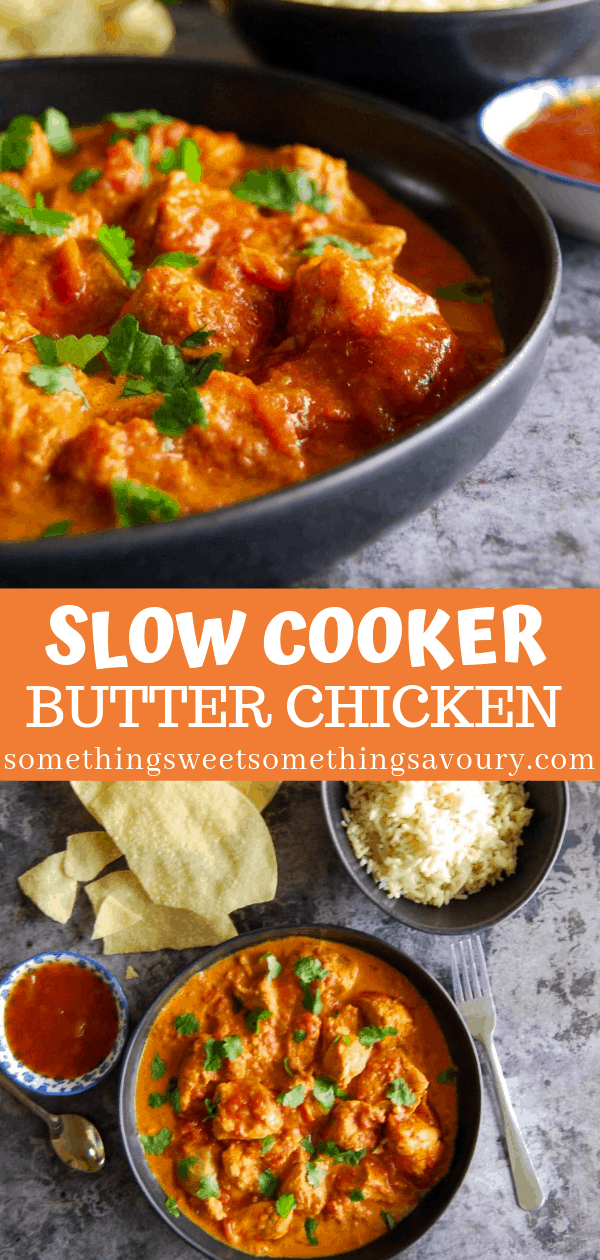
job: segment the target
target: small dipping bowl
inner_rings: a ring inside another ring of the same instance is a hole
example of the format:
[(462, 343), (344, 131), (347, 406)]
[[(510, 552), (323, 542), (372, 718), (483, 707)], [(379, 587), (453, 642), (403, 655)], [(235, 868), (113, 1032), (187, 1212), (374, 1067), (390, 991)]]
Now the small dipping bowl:
[(558, 226), (571, 235), (600, 244), (600, 184), (567, 176), (530, 162), (510, 152), (506, 147), (506, 141), (513, 132), (531, 122), (540, 111), (556, 102), (584, 93), (600, 97), (600, 74), (568, 78), (555, 78), (527, 82), (503, 92), (489, 100), (480, 110), (477, 120), (479, 135), (530, 191), (537, 195)]
[[(0, 1069), (18, 1085), (27, 1090), (44, 1097), (66, 1097), (82, 1093), (92, 1088), (105, 1078), (116, 1065), (123, 1051), (127, 1039), (129, 1023), (128, 1008), (124, 993), (115, 978), (95, 959), (64, 951), (47, 951), (28, 958), (11, 969), (0, 983)], [(54, 1078), (40, 1074), (21, 1062), (14, 1054), (8, 1042), (5, 1024), (6, 1005), (15, 985), (27, 975), (48, 963), (67, 963), (96, 974), (103, 982), (115, 1001), (117, 1013), (117, 1032), (112, 1048), (96, 1067), (82, 1075), (71, 1078)]]

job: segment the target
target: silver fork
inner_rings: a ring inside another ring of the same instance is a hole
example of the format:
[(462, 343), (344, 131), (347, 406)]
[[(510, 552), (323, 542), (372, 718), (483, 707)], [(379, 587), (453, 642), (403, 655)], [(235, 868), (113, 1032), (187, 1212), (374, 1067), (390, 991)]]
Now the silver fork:
[(476, 936), (477, 962), (471, 940), (459, 942), (458, 949), (451, 945), (451, 958), (454, 998), (472, 1035), (482, 1043), (486, 1051), (504, 1124), (509, 1158), (517, 1200), (521, 1209), (530, 1210), (542, 1207), (546, 1197), (539, 1183), (525, 1142), (513, 1109), (493, 1038), (496, 1021), (496, 1012), (484, 954), (480, 938)]

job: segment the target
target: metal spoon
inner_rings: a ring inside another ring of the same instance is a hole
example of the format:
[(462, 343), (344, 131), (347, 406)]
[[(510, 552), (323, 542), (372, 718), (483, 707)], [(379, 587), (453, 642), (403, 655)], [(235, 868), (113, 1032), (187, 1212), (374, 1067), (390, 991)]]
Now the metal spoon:
[(58, 1116), (50, 1113), (36, 1103), (9, 1078), (0, 1072), (0, 1086), (13, 1096), (35, 1115), (47, 1124), (53, 1149), (62, 1161), (75, 1171), (90, 1173), (98, 1172), (105, 1164), (105, 1150), (100, 1134), (93, 1124), (82, 1116), (66, 1113)]

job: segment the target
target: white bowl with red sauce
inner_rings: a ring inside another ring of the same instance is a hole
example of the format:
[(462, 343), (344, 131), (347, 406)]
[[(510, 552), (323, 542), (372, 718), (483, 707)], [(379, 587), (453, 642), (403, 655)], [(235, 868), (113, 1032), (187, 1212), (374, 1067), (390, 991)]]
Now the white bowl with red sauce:
[(95, 959), (65, 951), (45, 951), (18, 964), (0, 981), (0, 1069), (17, 1084), (29, 1091), (48, 1097), (66, 1097), (87, 1091), (102, 1081), (117, 1064), (127, 1040), (129, 1022), (127, 1000), (117, 980)]
[(579, 95), (592, 95), (600, 100), (600, 75), (583, 75), (570, 78), (553, 78), (524, 83), (501, 93), (487, 102), (479, 112), (477, 122), (480, 137), (542, 203), (560, 228), (571, 235), (600, 244), (600, 183), (562, 173), (545, 166), (541, 152), (539, 164), (518, 156), (507, 148), (507, 142), (512, 133), (530, 124), (540, 112), (558, 102), (566, 102)]

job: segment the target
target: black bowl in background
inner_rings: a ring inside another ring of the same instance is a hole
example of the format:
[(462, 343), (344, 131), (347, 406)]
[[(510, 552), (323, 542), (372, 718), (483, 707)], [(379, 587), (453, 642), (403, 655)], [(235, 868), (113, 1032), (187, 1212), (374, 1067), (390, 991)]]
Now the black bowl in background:
[(211, 0), (215, 11), (226, 14), (238, 36), (268, 64), (289, 70), (317, 75), (380, 95), (442, 118), (455, 117), (479, 108), (490, 96), (527, 78), (539, 78), (559, 74), (566, 64), (599, 36), (600, 0), (544, 0), (514, 9), (453, 12), (405, 12), (333, 7), (294, 0)]
[(346, 1260), (389, 1260), (408, 1248), (435, 1223), (446, 1209), (464, 1179), (475, 1149), (479, 1128), (481, 1101), (481, 1076), (478, 1059), (469, 1033), (459, 1012), (441, 985), (424, 969), (407, 955), (369, 934), (342, 927), (323, 925), (301, 925), (283, 928), (254, 931), (228, 941), (212, 949), (181, 972), (164, 990), (142, 1018), (129, 1044), (123, 1064), (120, 1089), (119, 1116), (122, 1139), (133, 1174), (146, 1197), (162, 1218), (187, 1243), (213, 1260), (241, 1260), (242, 1253), (208, 1234), (186, 1217), (175, 1218), (165, 1210), (164, 1195), (147, 1162), (137, 1135), (135, 1100), (137, 1076), (146, 1040), (157, 1015), (190, 977), (226, 957), (252, 945), (298, 935), (353, 946), (382, 959), (404, 975), (428, 1003), (445, 1037), (452, 1063), (457, 1067), (458, 1123), (454, 1155), (449, 1171), (420, 1201), (416, 1208), (392, 1230), (363, 1247), (343, 1253)]
[(10, 587), (103, 586), (128, 587), (190, 586), (242, 587), (287, 586), (352, 552), (388, 527), (423, 510), (474, 467), (506, 430), (537, 377), (549, 337), (560, 285), (560, 252), (550, 220), (534, 197), (495, 159), (436, 123), (377, 100), (311, 80), (259, 69), (176, 59), (79, 57), (0, 62), (0, 120), (26, 111), (37, 115), (50, 103), (66, 112), (74, 122), (92, 121), (106, 112), (150, 106), (264, 143), (305, 142), (346, 158), (415, 210), (466, 256), (477, 274), (492, 276), (497, 317), (509, 355), (498, 370), (460, 401), (426, 423), (362, 457), (319, 476), (253, 500), (166, 524), (0, 545), (0, 585)]
[(535, 811), (524, 833), (524, 844), (519, 848), (517, 867), (513, 875), (462, 900), (453, 900), (447, 906), (437, 907), (414, 902), (403, 897), (391, 898), (380, 887), (356, 858), (342, 822), (342, 810), (347, 804), (346, 782), (337, 781), (322, 782), (322, 802), (330, 836), (340, 858), (354, 882), (380, 909), (406, 926), (434, 934), (467, 934), (484, 930), (509, 917), (524, 906), (537, 891), (550, 871), (558, 855), (567, 825), (569, 802), (568, 784), (564, 782), (544, 781), (526, 781), (525, 787), (529, 795), (528, 805)]

